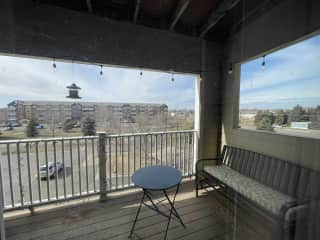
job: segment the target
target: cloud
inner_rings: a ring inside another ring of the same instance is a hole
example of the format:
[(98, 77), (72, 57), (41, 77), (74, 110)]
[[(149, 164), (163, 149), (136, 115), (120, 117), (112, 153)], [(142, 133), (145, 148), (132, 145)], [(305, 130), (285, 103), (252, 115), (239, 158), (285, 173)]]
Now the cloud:
[[(311, 39), (278, 51), (271, 54), (266, 57), (266, 66), (263, 71), (260, 66), (261, 58), (242, 65), (241, 70), (240, 104), (243, 106), (246, 105), (255, 106), (266, 104), (271, 107), (273, 103), (277, 107), (280, 105), (287, 106), (294, 102), (296, 104), (300, 102), (308, 106), (320, 104), (320, 68), (319, 64), (320, 54), (320, 41), (316, 41)], [(320, 35), (314, 38), (320, 39)]]
[[(320, 56), (320, 44), (312, 44), (307, 41), (279, 51), (266, 56), (266, 66), (263, 71), (260, 67), (261, 60), (259, 59), (249, 63), (243, 64), (241, 70), (244, 72), (248, 71), (249, 73), (242, 73), (243, 79), (241, 79), (241, 90), (243, 91), (262, 88), (275, 85), (278, 85), (282, 83), (287, 83), (303, 79), (319, 78), (320, 74), (319, 62)], [(259, 67), (255, 69), (254, 65)]]
[(169, 108), (193, 108), (195, 92), (194, 87), (195, 76), (178, 74), (180, 75), (175, 75), (175, 81), (171, 82), (171, 75), (167, 73), (151, 71), (143, 71), (143, 76), (140, 76), (140, 70), (109, 67), (103, 67), (103, 75), (100, 76), (100, 67), (93, 65), (60, 62), (56, 62), (57, 68), (53, 69), (51, 61), (28, 58), (21, 58), (5, 56), (0, 56), (0, 96), (0, 105), (4, 106), (10, 101), (14, 99), (31, 100), (55, 100), (66, 101), (67, 90), (66, 86), (74, 82), (81, 87), (80, 95), (83, 101), (122, 102), (139, 102), (162, 103), (168, 104)]

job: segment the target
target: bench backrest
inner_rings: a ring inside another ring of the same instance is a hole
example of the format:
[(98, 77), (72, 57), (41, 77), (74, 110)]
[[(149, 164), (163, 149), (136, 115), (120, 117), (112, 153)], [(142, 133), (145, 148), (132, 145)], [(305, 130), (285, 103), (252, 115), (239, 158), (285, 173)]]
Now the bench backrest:
[(319, 183), (320, 179), (320, 172), (315, 171), (274, 157), (248, 150), (225, 145), (223, 149), (222, 158), (223, 156), (222, 162), (226, 165), (242, 174), (254, 179), (281, 192), (302, 200), (309, 199), (316, 194), (319, 198), (320, 192), (317, 188), (320, 189)]

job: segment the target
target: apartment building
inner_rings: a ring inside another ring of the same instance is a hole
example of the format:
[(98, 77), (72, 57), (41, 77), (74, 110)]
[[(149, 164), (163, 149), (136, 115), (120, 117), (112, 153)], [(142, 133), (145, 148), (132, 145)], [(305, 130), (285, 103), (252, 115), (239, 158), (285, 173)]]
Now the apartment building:
[(0, 108), (0, 126), (5, 125), (8, 121), (8, 112), (7, 108)]
[(66, 101), (28, 101), (16, 100), (8, 104), (8, 122), (15, 123), (25, 120), (35, 119), (41, 123), (50, 123), (53, 121), (56, 123), (62, 123), (69, 119), (79, 121), (87, 117), (94, 119), (98, 123), (108, 122), (129, 123), (136, 123), (138, 118), (148, 121), (148, 119), (160, 115), (163, 120), (167, 116), (168, 109), (167, 105), (163, 104), (137, 103), (111, 103), (89, 102), (84, 102), (76, 101), (78, 102)]

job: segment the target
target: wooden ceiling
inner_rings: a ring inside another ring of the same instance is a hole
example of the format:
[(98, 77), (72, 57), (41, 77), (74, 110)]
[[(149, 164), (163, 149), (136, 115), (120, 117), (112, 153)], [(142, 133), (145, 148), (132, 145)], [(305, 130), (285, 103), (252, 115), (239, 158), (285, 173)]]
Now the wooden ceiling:
[(38, 0), (38, 4), (48, 4), (96, 15), (121, 21), (131, 22), (135, 24), (171, 31), (191, 36), (204, 38), (213, 41), (223, 40), (233, 31), (235, 31), (248, 21), (258, 15), (263, 13), (281, 0), (263, 0), (259, 1), (255, 0), (64, 0)]

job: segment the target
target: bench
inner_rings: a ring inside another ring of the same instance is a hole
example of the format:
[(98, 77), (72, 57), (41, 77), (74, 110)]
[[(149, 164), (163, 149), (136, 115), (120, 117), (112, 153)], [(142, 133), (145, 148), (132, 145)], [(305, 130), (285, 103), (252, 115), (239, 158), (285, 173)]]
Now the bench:
[[(232, 200), (237, 199), (237, 204), (245, 204), (256, 211), (277, 226), (276, 233), (279, 239), (291, 239), (294, 231), (295, 222), (297, 218), (308, 214), (308, 209), (310, 201), (314, 199), (319, 199), (320, 193), (320, 172), (267, 155), (240, 148), (225, 145), (220, 157), (209, 159), (201, 159), (197, 161), (196, 168), (196, 177), (195, 181), (197, 198), (199, 189), (210, 186), (216, 188), (225, 196)], [(215, 165), (209, 164), (215, 161)]]

